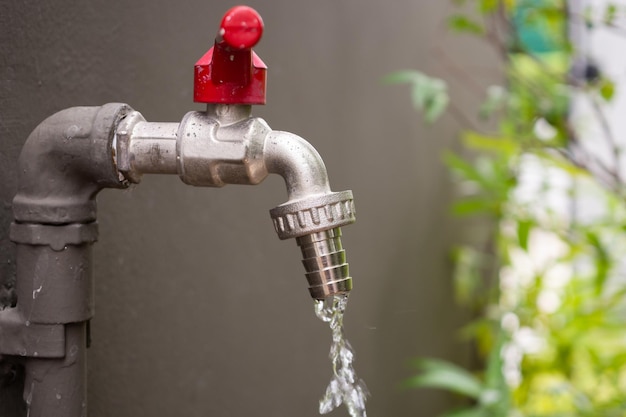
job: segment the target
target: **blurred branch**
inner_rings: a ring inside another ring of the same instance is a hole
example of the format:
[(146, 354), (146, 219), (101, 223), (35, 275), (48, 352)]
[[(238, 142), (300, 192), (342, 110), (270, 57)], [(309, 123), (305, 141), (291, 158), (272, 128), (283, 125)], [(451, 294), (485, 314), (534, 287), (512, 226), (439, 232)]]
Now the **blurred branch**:
[(612, 155), (614, 167), (612, 171), (615, 181), (623, 185), (623, 180), (620, 173), (621, 161), (621, 152), (616, 139), (610, 126), (605, 113), (601, 107), (596, 96), (589, 93), (587, 96), (592, 106), (592, 108), (603, 132), (603, 136)]
[[(586, 152), (586, 161), (582, 161), (578, 156), (575, 160), (572, 152), (561, 152), (561, 154), (577, 166), (588, 171), (591, 175), (599, 179), (604, 186), (621, 196), (624, 183), (620, 172), (621, 160), (621, 152), (614, 134), (604, 111), (595, 95), (588, 93), (584, 94), (590, 102), (594, 115), (603, 131), (603, 138), (606, 142), (613, 159), (612, 163), (613, 167), (609, 167), (597, 157)], [(517, 29), (507, 16), (503, 0), (499, 0), (498, 18), (506, 27), (507, 32), (511, 35), (520, 52), (531, 59), (541, 68), (543, 73), (553, 78), (555, 82), (563, 83), (580, 90), (586, 90), (590, 87), (587, 82), (576, 77), (569, 71), (562, 75), (553, 72), (541, 58), (526, 48), (519, 37)], [(487, 40), (502, 53), (509, 54), (501, 39), (492, 32), (487, 34)], [(534, 86), (530, 80), (518, 76), (515, 81), (522, 82), (539, 96), (540, 86)], [(577, 135), (572, 127), (568, 125), (568, 135), (571, 142), (575, 143), (578, 148), (582, 149)], [(611, 179), (609, 180), (599, 177), (598, 168)], [(581, 19), (585, 18), (579, 14), (569, 13), (568, 16), (576, 16)], [(626, 35), (626, 28), (623, 33)], [(619, 28), (614, 25), (613, 28)]]

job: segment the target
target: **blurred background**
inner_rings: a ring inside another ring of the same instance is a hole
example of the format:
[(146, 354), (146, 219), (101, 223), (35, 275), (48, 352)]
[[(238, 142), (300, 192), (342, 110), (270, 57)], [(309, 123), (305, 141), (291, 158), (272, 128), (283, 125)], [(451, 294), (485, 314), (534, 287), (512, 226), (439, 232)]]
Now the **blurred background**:
[[(399, 384), (413, 372), (408, 361), (417, 356), (435, 356), (466, 364), (471, 358), (470, 349), (459, 340), (458, 329), (466, 319), (453, 300), (449, 247), (464, 238), (462, 226), (450, 218), (448, 206), (455, 193), (440, 156), (443, 149), (456, 147), (457, 120), (444, 115), (444, 122), (426, 127), (411, 106), (407, 88), (383, 84), (383, 77), (397, 70), (416, 68), (450, 79), (454, 109), (470, 119), (475, 113), (475, 100), (448, 62), (485, 74), (474, 81), (486, 85), (500, 77), (498, 69), (489, 67), (493, 57), (477, 41), (447, 34), (445, 20), (450, 11), (449, 2), (429, 1), (366, 2), (354, 0), (248, 1), (265, 19), (265, 35), (255, 50), (268, 66), (268, 104), (253, 109), (274, 128), (299, 134), (313, 144), (325, 160), (334, 191), (353, 189), (357, 211), (357, 223), (342, 230), (354, 284), (345, 319), (346, 334), (356, 352), (356, 370), (371, 392), (367, 408), (370, 416), (433, 416), (450, 405), (447, 393), (402, 389)], [(159, 416), (317, 416), (318, 402), (332, 374), (328, 357), (330, 331), (315, 317), (295, 241), (278, 241), (267, 210), (287, 200), (281, 178), (270, 178), (257, 187), (231, 186), (221, 189), (191, 188), (175, 177), (145, 176), (141, 184), (125, 191), (104, 190), (99, 197), (100, 238), (95, 250), (96, 315), (92, 322), (92, 345), (89, 351), (89, 414), (102, 417)], [(39, 122), (55, 112), (71, 106), (126, 102), (150, 121), (179, 121), (186, 112), (204, 107), (192, 102), (194, 62), (210, 48), (223, 13), (237, 3), (221, 0), (53, 1), (1, 1), (0, 6), (0, 244), (1, 299), (7, 304), (14, 272), (13, 247), (8, 240), (12, 198), (16, 190), (16, 162), (22, 143)], [(3, 403), (20, 400), (21, 386), (2, 386)], [(348, 415), (343, 406), (332, 415)]]

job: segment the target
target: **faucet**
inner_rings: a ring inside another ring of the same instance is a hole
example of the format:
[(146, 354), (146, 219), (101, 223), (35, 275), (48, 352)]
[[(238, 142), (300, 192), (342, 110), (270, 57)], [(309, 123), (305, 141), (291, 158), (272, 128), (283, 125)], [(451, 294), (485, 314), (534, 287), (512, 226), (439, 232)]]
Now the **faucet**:
[(88, 322), (94, 315), (92, 264), (92, 247), (98, 236), (96, 196), (103, 188), (126, 188), (141, 181), (143, 174), (177, 174), (184, 183), (195, 186), (220, 187), (229, 184), (259, 184), (270, 174), (279, 174), (286, 183), (288, 200), (269, 211), (279, 239), (295, 238), (300, 250), (311, 297), (318, 300), (351, 291), (352, 284), (341, 239), (341, 228), (356, 221), (352, 191), (332, 192), (323, 160), (311, 144), (295, 134), (272, 130), (264, 120), (251, 116), (252, 105), (265, 104), (266, 66), (252, 49), (262, 37), (263, 23), (257, 11), (245, 6), (235, 6), (224, 15), (213, 47), (196, 62), (194, 73), (194, 101), (207, 104), (206, 111), (188, 112), (179, 123), (147, 122), (139, 112), (122, 103), (111, 103), (98, 107), (73, 107), (54, 114), (37, 126), (26, 141), (19, 158), (18, 190), (13, 202), (14, 221), (10, 229), (10, 238), (16, 245), (17, 277), (16, 281), (17, 305), (0, 311), (0, 359), (25, 365), (24, 399), (30, 417), (76, 417), (86, 415), (86, 342), (88, 338)]

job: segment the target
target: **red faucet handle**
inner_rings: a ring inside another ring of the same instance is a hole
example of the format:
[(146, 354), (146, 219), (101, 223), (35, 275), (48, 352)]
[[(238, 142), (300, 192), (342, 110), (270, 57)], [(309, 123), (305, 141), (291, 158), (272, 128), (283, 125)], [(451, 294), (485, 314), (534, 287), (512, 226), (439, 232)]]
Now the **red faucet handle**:
[(219, 31), (213, 47), (195, 64), (194, 85), (194, 102), (222, 104), (265, 104), (266, 78), (266, 72), (267, 68), (263, 62), (251, 49), (261, 38), (263, 31), (263, 22), (260, 15), (253, 9), (247, 6), (236, 6), (227, 11), (221, 22)]
[(258, 12), (250, 7), (246, 6), (235, 6), (226, 12), (221, 22), (217, 41), (221, 38), (231, 49), (249, 49), (255, 46), (259, 41), (262, 35), (264, 27), (262, 19)]

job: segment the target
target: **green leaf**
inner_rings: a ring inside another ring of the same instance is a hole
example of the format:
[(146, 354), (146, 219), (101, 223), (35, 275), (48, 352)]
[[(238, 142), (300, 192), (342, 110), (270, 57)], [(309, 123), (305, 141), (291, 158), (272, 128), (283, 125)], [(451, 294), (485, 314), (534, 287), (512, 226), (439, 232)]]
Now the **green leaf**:
[(588, 241), (594, 249), (595, 254), (594, 258), (596, 271), (595, 281), (594, 282), (596, 294), (600, 294), (602, 291), (610, 270), (611, 262), (609, 254), (597, 234), (589, 230), (586, 235)]
[(477, 168), (470, 163), (454, 153), (448, 151), (443, 154), (443, 159), (446, 165), (449, 167), (464, 179), (476, 182), (484, 185), (485, 181), (481, 174), (477, 169)]
[(476, 399), (479, 398), (483, 390), (480, 380), (466, 370), (452, 363), (436, 359), (419, 359), (416, 364), (423, 372), (407, 380), (404, 385), (415, 388), (439, 388)]
[(518, 241), (520, 246), (524, 251), (528, 251), (528, 243), (530, 231), (533, 225), (533, 222), (528, 220), (519, 220), (517, 223), (517, 229)]
[(407, 70), (403, 71), (399, 71), (389, 74), (383, 78), (384, 82), (392, 84), (411, 83), (419, 82), (420, 78), (424, 76), (421, 72), (413, 70)]
[(481, 14), (489, 14), (494, 12), (498, 10), (499, 0), (480, 0), (478, 3), (478, 8)]
[(498, 208), (499, 203), (506, 198), (511, 187), (515, 185), (507, 171), (506, 160), (500, 161), (482, 156), (477, 158), (472, 164), (459, 156), (451, 152), (445, 152), (443, 156), (444, 163), (462, 179), (474, 183), (482, 194), (491, 198), (494, 209)]
[(599, 84), (598, 90), (602, 98), (606, 101), (611, 101), (614, 96), (615, 92), (615, 83), (607, 78), (602, 78)]
[(430, 99), (426, 103), (424, 107), (425, 118), (427, 122), (431, 123), (437, 120), (445, 110), (449, 102), (449, 98), (447, 94), (443, 91), (439, 94), (432, 95)]
[(507, 155), (513, 155), (519, 152), (521, 146), (513, 139), (502, 137), (485, 136), (472, 131), (463, 132), (462, 141), (468, 148), (481, 151), (485, 151), (499, 153)]
[(605, 9), (604, 17), (603, 20), (606, 25), (613, 25), (616, 18), (618, 9), (617, 10), (617, 5), (614, 3), (609, 3)]
[(485, 31), (482, 25), (470, 19), (466, 16), (461, 14), (457, 14), (452, 16), (448, 20), (448, 25), (451, 30), (461, 33), (466, 33), (478, 35), (482, 35)]
[(501, 353), (506, 337), (503, 330), (497, 328), (498, 334), (494, 344), (491, 348), (487, 361), (485, 373), (485, 379), (486, 377), (485, 386), (491, 389), (506, 390), (507, 386), (502, 373), (503, 365), (503, 361)]
[(458, 302), (465, 305), (479, 303), (481, 292), (484, 288), (483, 278), (481, 272), (484, 262), (484, 255), (470, 246), (458, 246), (453, 249), (451, 254), (454, 264), (454, 275), (453, 273), (454, 283), (455, 295)]
[(454, 202), (452, 205), (452, 213), (457, 216), (465, 216), (472, 215), (480, 213), (490, 212), (494, 210), (494, 205), (492, 201), (481, 198), (467, 198)]
[(447, 85), (443, 80), (429, 76), (421, 72), (413, 70), (407, 70), (393, 73), (384, 78), (384, 82), (397, 84), (400, 83), (408, 83), (411, 87), (411, 96), (413, 105), (417, 111), (423, 111), (425, 121), (432, 124), (445, 110), (449, 101), (447, 90)]

